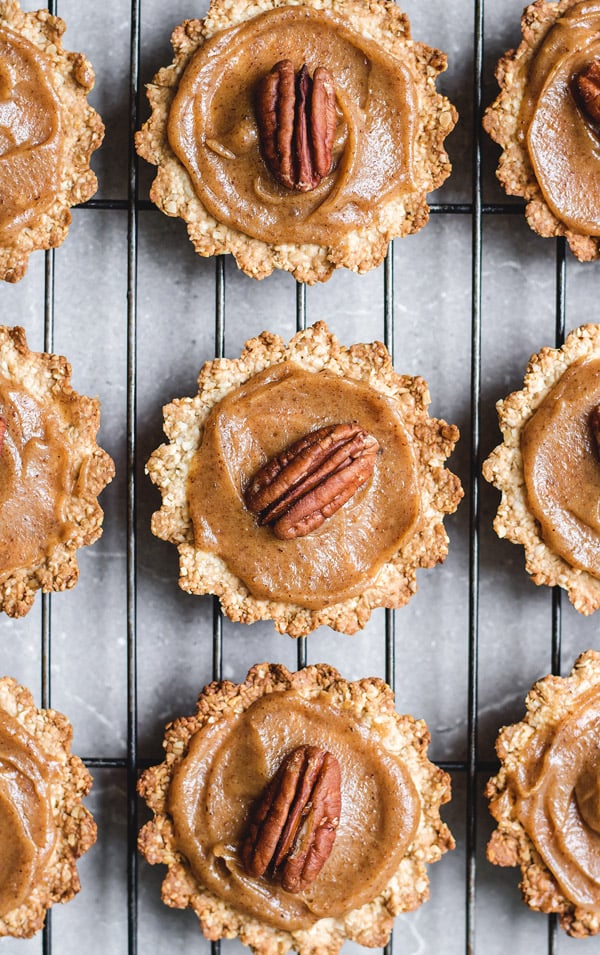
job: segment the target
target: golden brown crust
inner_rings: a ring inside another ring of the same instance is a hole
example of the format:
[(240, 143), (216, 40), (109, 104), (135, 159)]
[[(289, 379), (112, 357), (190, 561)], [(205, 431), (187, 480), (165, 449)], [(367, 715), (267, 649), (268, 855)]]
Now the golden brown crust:
[(0, 279), (16, 283), (26, 272), (30, 253), (36, 250), (54, 248), (60, 245), (66, 236), (71, 220), (70, 207), (87, 200), (97, 191), (97, 178), (89, 166), (91, 153), (101, 145), (104, 134), (104, 126), (98, 114), (88, 103), (86, 98), (94, 84), (94, 74), (90, 63), (83, 54), (64, 51), (61, 38), (66, 28), (63, 20), (50, 14), (45, 8), (28, 14), (22, 11), (17, 0), (0, 0), (0, 24), (20, 34), (42, 51), (52, 68), (53, 86), (63, 109), (62, 119), (65, 137), (63, 165), (61, 171), (61, 189), (49, 207), (26, 228), (22, 229), (7, 247), (0, 246)]
[[(426, 754), (429, 738), (425, 722), (395, 713), (392, 690), (380, 679), (370, 678), (351, 683), (343, 680), (334, 668), (322, 663), (291, 674), (283, 665), (261, 664), (251, 668), (244, 683), (237, 685), (227, 681), (208, 685), (199, 697), (196, 714), (176, 720), (167, 726), (164, 744), (166, 755), (164, 762), (145, 771), (140, 778), (137, 789), (154, 813), (154, 818), (141, 829), (138, 842), (140, 851), (151, 864), (163, 863), (169, 867), (162, 888), (163, 901), (174, 908), (193, 908), (199, 918), (204, 935), (211, 940), (236, 937), (262, 955), (282, 955), (291, 948), (303, 955), (336, 955), (346, 938), (371, 947), (385, 945), (397, 913), (414, 909), (428, 898), (428, 881), (425, 863), (437, 861), (445, 851), (454, 847), (452, 835), (440, 818), (439, 807), (450, 799), (450, 782), (447, 774), (428, 761)], [(334, 707), (341, 707), (362, 726), (375, 726), (383, 747), (403, 758), (420, 796), (422, 812), (417, 833), (397, 871), (384, 891), (373, 901), (339, 919), (320, 919), (309, 930), (290, 932), (278, 931), (241, 914), (197, 883), (186, 862), (174, 846), (172, 822), (167, 811), (167, 796), (173, 772), (184, 757), (193, 734), (207, 724), (229, 713), (242, 712), (266, 693), (291, 691), (309, 701), (326, 691)]]
[(587, 324), (576, 329), (569, 334), (562, 348), (556, 349), (545, 347), (531, 358), (526, 371), (523, 390), (515, 392), (497, 403), (499, 425), (505, 440), (490, 455), (483, 465), (483, 476), (503, 493), (494, 522), (494, 528), (498, 536), (524, 545), (527, 569), (536, 584), (559, 585), (567, 591), (570, 600), (578, 611), (589, 615), (600, 607), (600, 581), (586, 571), (574, 568), (549, 548), (542, 540), (539, 525), (528, 507), (520, 443), (522, 429), (570, 365), (583, 358), (600, 356), (600, 325)]
[[(146, 470), (163, 495), (162, 507), (152, 518), (153, 534), (178, 545), (180, 560), (180, 587), (189, 592), (199, 594), (216, 593), (224, 611), (232, 620), (247, 623), (272, 618), (278, 631), (298, 638), (323, 624), (346, 633), (354, 633), (365, 625), (374, 607), (403, 607), (416, 590), (416, 570), (420, 567), (431, 567), (445, 559), (449, 543), (442, 521), (445, 514), (454, 512), (463, 494), (458, 478), (443, 467), (459, 436), (457, 427), (428, 416), (429, 392), (424, 379), (395, 373), (387, 350), (380, 342), (343, 347), (322, 321), (295, 335), (287, 346), (280, 337), (267, 332), (247, 342), (239, 360), (217, 359), (204, 365), (198, 378), (199, 392), (194, 398), (176, 399), (164, 408), (164, 429), (170, 443), (159, 447), (151, 456)], [(219, 557), (195, 547), (187, 496), (188, 473), (196, 451), (202, 439), (203, 425), (211, 409), (225, 394), (265, 368), (289, 360), (315, 372), (325, 368), (338, 375), (367, 382), (378, 391), (394, 399), (414, 446), (421, 497), (421, 513), (415, 530), (360, 595), (320, 610), (311, 610), (292, 604), (255, 598)]]
[(172, 151), (167, 140), (168, 114), (181, 76), (194, 53), (211, 35), (278, 6), (297, 4), (306, 0), (213, 0), (205, 20), (188, 20), (175, 29), (171, 38), (175, 57), (172, 65), (159, 71), (147, 88), (152, 114), (136, 137), (136, 147), (139, 154), (159, 168), (150, 193), (152, 200), (168, 215), (184, 218), (196, 252), (204, 256), (231, 252), (242, 270), (254, 278), (262, 279), (276, 268), (290, 271), (297, 280), (311, 284), (328, 279), (335, 268), (342, 266), (358, 272), (368, 271), (382, 262), (391, 238), (415, 233), (426, 224), (429, 214), (425, 194), (438, 187), (452, 171), (443, 143), (459, 118), (455, 108), (435, 90), (435, 79), (447, 66), (445, 55), (411, 39), (408, 18), (389, 0), (310, 0), (310, 6), (339, 13), (358, 31), (376, 40), (388, 52), (411, 63), (419, 92), (421, 125), (415, 146), (414, 190), (389, 202), (377, 223), (345, 235), (328, 248), (313, 244), (268, 244), (217, 222), (207, 211), (195, 193), (189, 175)]
[(520, 866), (522, 875), (521, 888), (524, 900), (533, 910), (559, 913), (561, 926), (570, 936), (581, 937), (597, 934), (600, 930), (600, 915), (578, 907), (563, 895), (554, 877), (536, 850), (528, 834), (516, 817), (508, 780), (522, 760), (524, 750), (536, 733), (543, 733), (558, 727), (571, 710), (578, 697), (600, 683), (600, 652), (588, 651), (578, 658), (569, 677), (548, 676), (534, 684), (526, 699), (527, 712), (523, 721), (503, 728), (498, 736), (496, 747), (501, 763), (500, 772), (488, 781), (486, 790), (490, 811), (498, 824), (488, 844), (487, 856), (492, 863), (503, 866)]
[(582, 262), (598, 258), (600, 254), (600, 238), (575, 233), (557, 218), (544, 200), (528, 155), (525, 142), (518, 134), (518, 121), (521, 105), (526, 88), (530, 64), (550, 29), (562, 14), (581, 0), (551, 0), (537, 0), (524, 10), (521, 22), (523, 39), (517, 50), (509, 50), (499, 61), (496, 68), (496, 77), (501, 89), (500, 94), (485, 112), (483, 126), (492, 139), (503, 148), (497, 171), (497, 177), (508, 195), (522, 196), (526, 201), (526, 218), (531, 228), (543, 237), (565, 236), (574, 255)]
[(82, 800), (91, 790), (92, 778), (82, 761), (71, 753), (72, 726), (65, 716), (51, 709), (36, 709), (31, 693), (12, 678), (4, 677), (0, 679), (0, 708), (14, 718), (34, 737), (41, 749), (60, 765), (60, 777), (53, 785), (53, 812), (57, 833), (56, 844), (42, 879), (24, 903), (0, 919), (0, 936), (30, 937), (42, 928), (47, 910), (56, 902), (67, 902), (81, 889), (75, 861), (96, 842), (96, 825), (90, 813), (82, 804)]
[(30, 609), (38, 589), (48, 592), (69, 589), (75, 585), (78, 575), (76, 552), (79, 547), (93, 543), (102, 533), (103, 513), (97, 501), (98, 494), (114, 477), (114, 464), (110, 456), (97, 445), (96, 436), (100, 421), (100, 401), (77, 394), (70, 384), (71, 369), (67, 359), (61, 356), (29, 351), (24, 328), (0, 326), (0, 376), (22, 386), (40, 402), (52, 404), (62, 420), (61, 433), (72, 462), (73, 492), (65, 506), (65, 520), (74, 526), (67, 542), (57, 542), (35, 567), (22, 567), (9, 575), (0, 575), (0, 609), (14, 617), (24, 616)]

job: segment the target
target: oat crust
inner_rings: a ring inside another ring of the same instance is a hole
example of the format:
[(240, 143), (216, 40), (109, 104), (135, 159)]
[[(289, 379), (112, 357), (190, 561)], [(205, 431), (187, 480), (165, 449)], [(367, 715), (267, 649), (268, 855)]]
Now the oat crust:
[[(278, 631), (297, 638), (324, 624), (344, 633), (354, 633), (365, 625), (374, 607), (399, 607), (405, 605), (417, 588), (415, 571), (420, 567), (431, 567), (445, 559), (449, 542), (442, 522), (444, 515), (455, 511), (464, 492), (457, 477), (442, 466), (459, 438), (458, 428), (426, 414), (430, 399), (427, 384), (422, 378), (395, 374), (388, 351), (380, 342), (343, 347), (322, 321), (312, 327), (295, 335), (287, 346), (279, 336), (266, 332), (247, 342), (239, 360), (216, 359), (204, 365), (198, 378), (199, 392), (195, 397), (176, 399), (164, 408), (164, 429), (170, 443), (160, 446), (148, 461), (147, 472), (160, 490), (163, 500), (161, 509), (152, 516), (152, 532), (158, 537), (176, 544), (180, 553), (180, 588), (195, 594), (217, 593), (225, 613), (234, 621), (249, 623), (272, 618)], [(421, 512), (416, 528), (394, 556), (380, 570), (361, 595), (315, 611), (297, 605), (253, 597), (220, 557), (195, 547), (187, 497), (188, 476), (195, 453), (202, 441), (203, 425), (212, 408), (224, 395), (267, 367), (286, 361), (293, 361), (314, 373), (325, 368), (342, 377), (367, 382), (372, 388), (394, 399), (408, 433), (412, 435), (421, 495)]]
[(0, 609), (13, 617), (24, 616), (30, 609), (38, 589), (48, 592), (69, 589), (77, 583), (78, 573), (76, 552), (79, 547), (93, 543), (102, 533), (103, 513), (97, 501), (98, 495), (114, 476), (114, 463), (108, 454), (97, 445), (96, 436), (100, 421), (99, 400), (83, 396), (74, 391), (70, 383), (71, 367), (65, 357), (29, 351), (24, 328), (0, 326), (0, 376), (23, 387), (41, 403), (51, 403), (62, 419), (61, 432), (72, 463), (74, 490), (65, 508), (65, 519), (74, 525), (73, 535), (65, 542), (57, 542), (36, 567), (22, 567), (7, 575), (0, 575)]
[(554, 877), (539, 855), (526, 831), (516, 817), (508, 782), (509, 775), (519, 766), (525, 748), (536, 733), (558, 727), (571, 710), (578, 697), (600, 683), (600, 652), (588, 651), (578, 658), (570, 675), (565, 678), (550, 675), (534, 684), (526, 699), (527, 711), (523, 721), (503, 728), (497, 739), (496, 748), (501, 764), (500, 772), (488, 782), (486, 790), (490, 811), (498, 824), (487, 847), (487, 856), (492, 863), (502, 866), (520, 866), (522, 875), (520, 886), (524, 901), (533, 909), (546, 913), (558, 913), (561, 926), (569, 935), (579, 938), (597, 934), (600, 930), (600, 915), (577, 907), (562, 894)]
[[(251, 668), (244, 683), (214, 682), (205, 688), (199, 698), (195, 715), (178, 719), (168, 725), (163, 745), (166, 753), (164, 762), (145, 771), (140, 778), (137, 789), (155, 815), (142, 829), (138, 841), (139, 850), (151, 864), (163, 863), (169, 867), (162, 888), (162, 899), (168, 905), (178, 908), (192, 908), (198, 916), (204, 936), (212, 940), (237, 937), (259, 955), (282, 955), (291, 948), (303, 955), (336, 955), (346, 938), (370, 947), (381, 946), (387, 942), (395, 914), (417, 908), (429, 896), (428, 881), (425, 863), (438, 861), (445, 851), (455, 846), (449, 828), (440, 820), (439, 807), (450, 799), (450, 781), (448, 775), (426, 759), (426, 752), (430, 737), (424, 721), (396, 714), (392, 690), (381, 679), (369, 678), (354, 682), (345, 682), (334, 668), (321, 663), (291, 674), (283, 665), (259, 664)], [(291, 933), (277, 930), (241, 914), (197, 883), (185, 860), (175, 848), (172, 822), (167, 811), (167, 796), (173, 773), (185, 755), (192, 736), (204, 726), (231, 713), (243, 712), (256, 700), (268, 693), (292, 691), (307, 701), (327, 692), (333, 707), (342, 708), (362, 726), (375, 727), (384, 748), (400, 756), (408, 768), (421, 799), (422, 813), (417, 833), (398, 869), (386, 888), (377, 898), (342, 918), (319, 919), (310, 929)]]
[(425, 194), (441, 185), (452, 170), (442, 143), (456, 123), (458, 115), (452, 104), (435, 90), (435, 77), (447, 67), (446, 55), (411, 39), (409, 20), (390, 0), (307, 0), (311, 7), (342, 15), (354, 29), (376, 41), (390, 54), (411, 62), (418, 85), (421, 125), (415, 146), (415, 185), (413, 190), (390, 201), (382, 210), (379, 220), (371, 225), (347, 234), (329, 247), (306, 243), (274, 245), (255, 239), (216, 221), (208, 212), (195, 194), (190, 177), (169, 146), (167, 135), (168, 114), (182, 74), (197, 49), (215, 33), (282, 5), (297, 5), (305, 0), (213, 0), (205, 20), (188, 20), (174, 30), (172, 40), (175, 57), (172, 65), (159, 71), (146, 89), (153, 114), (136, 136), (136, 147), (139, 154), (159, 168), (149, 196), (166, 215), (184, 218), (197, 254), (207, 256), (231, 252), (242, 270), (256, 279), (264, 278), (276, 268), (290, 271), (297, 280), (311, 284), (328, 279), (336, 267), (342, 266), (357, 272), (365, 272), (379, 265), (384, 258), (390, 239), (416, 232), (426, 224), (429, 214)]
[(60, 779), (52, 786), (53, 812), (57, 833), (55, 848), (41, 880), (24, 903), (0, 919), (0, 936), (31, 937), (43, 927), (46, 911), (56, 902), (67, 902), (81, 889), (75, 861), (96, 842), (96, 825), (90, 813), (82, 804), (82, 799), (91, 790), (92, 778), (82, 761), (71, 753), (72, 727), (66, 716), (52, 709), (36, 709), (31, 693), (12, 678), (4, 677), (0, 679), (0, 708), (18, 721), (35, 739), (39, 746), (61, 766)]
[(530, 64), (551, 28), (562, 15), (581, 0), (561, 0), (557, 3), (549, 0), (538, 0), (524, 9), (521, 21), (522, 40), (517, 50), (509, 50), (498, 62), (495, 75), (502, 92), (484, 113), (483, 125), (490, 137), (503, 148), (496, 175), (508, 195), (522, 196), (526, 201), (526, 216), (529, 226), (542, 237), (565, 236), (574, 255), (581, 261), (589, 261), (600, 257), (600, 238), (573, 232), (555, 216), (544, 199), (528, 156), (526, 145), (518, 136), (518, 119), (527, 81)]
[(61, 172), (61, 188), (49, 207), (37, 216), (31, 225), (22, 229), (6, 247), (0, 246), (0, 278), (12, 283), (19, 281), (26, 272), (30, 253), (36, 250), (54, 248), (60, 245), (66, 237), (72, 217), (69, 207), (87, 201), (97, 190), (97, 178), (89, 166), (91, 153), (101, 145), (104, 134), (104, 126), (98, 114), (88, 103), (86, 98), (94, 84), (94, 71), (84, 54), (64, 51), (61, 38), (66, 28), (64, 21), (43, 9), (28, 13), (22, 11), (17, 0), (0, 0), (0, 24), (24, 37), (44, 53), (52, 68), (53, 88), (62, 105), (62, 119), (64, 138), (64, 157)]
[(523, 545), (525, 549), (526, 569), (536, 584), (558, 585), (567, 591), (570, 601), (580, 613), (589, 615), (600, 607), (600, 581), (587, 572), (573, 567), (548, 547), (542, 539), (538, 522), (530, 511), (528, 505), (520, 444), (522, 429), (571, 364), (583, 358), (600, 358), (600, 325), (587, 324), (571, 331), (561, 349), (544, 347), (530, 359), (525, 376), (523, 390), (515, 392), (497, 403), (499, 425), (505, 440), (490, 455), (483, 465), (483, 476), (503, 493), (494, 522), (494, 528), (498, 536)]

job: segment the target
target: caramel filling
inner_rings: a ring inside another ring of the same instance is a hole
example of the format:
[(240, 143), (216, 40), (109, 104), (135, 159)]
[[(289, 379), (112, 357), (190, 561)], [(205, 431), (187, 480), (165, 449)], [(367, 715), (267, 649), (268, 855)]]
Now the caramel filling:
[[(268, 11), (212, 37), (195, 53), (182, 78), (170, 112), (168, 130), (170, 145), (191, 176), (195, 191), (207, 210), (218, 220), (257, 239), (273, 243), (300, 242), (330, 244), (332, 237), (375, 222), (381, 205), (403, 191), (412, 191), (413, 155), (419, 106), (416, 86), (410, 67), (386, 53), (374, 42), (358, 34), (334, 14), (297, 5)], [(311, 76), (319, 65), (329, 70), (335, 83), (338, 119), (332, 171), (316, 188), (306, 193), (292, 192), (276, 182), (260, 154), (255, 110), (256, 86), (276, 62), (289, 59), (297, 72), (305, 62)]]
[[(199, 883), (237, 909), (276, 928), (291, 931), (307, 928), (320, 918), (341, 916), (375, 898), (389, 884), (415, 834), (420, 818), (420, 800), (405, 764), (382, 746), (376, 730), (364, 728), (332, 704), (326, 693), (308, 702), (292, 691), (264, 695), (246, 710), (206, 726), (191, 739), (188, 752), (173, 777), (168, 798), (178, 850), (186, 857)], [(305, 744), (329, 750), (338, 760), (342, 773), (342, 810), (333, 849), (315, 881), (298, 894), (287, 893), (277, 881), (266, 876), (254, 878), (245, 873), (240, 855), (251, 812), (286, 754)]]
[(29, 393), (5, 379), (0, 378), (0, 418), (5, 420), (6, 430), (0, 453), (0, 579), (22, 567), (34, 567), (59, 543), (68, 540), (75, 527), (66, 517), (68, 499), (73, 489), (72, 467), (69, 453), (61, 434), (59, 417), (55, 411), (44, 409)]
[(594, 687), (579, 698), (571, 711), (553, 731), (535, 733), (510, 781), (514, 793), (516, 813), (542, 858), (554, 876), (563, 894), (573, 903), (595, 912), (600, 912), (600, 820), (598, 814), (598, 785), (600, 777), (600, 688)]
[(11, 716), (0, 708), (0, 917), (5, 916), (24, 902), (40, 880), (55, 843), (56, 831), (52, 813), (51, 785), (55, 777), (56, 765), (42, 750), (34, 738)]
[[(361, 382), (343, 379), (329, 372), (311, 373), (289, 362), (271, 367), (228, 394), (214, 408), (206, 421), (202, 442), (192, 465), (188, 493), (196, 548), (218, 554), (255, 597), (290, 602), (315, 610), (361, 593), (383, 563), (393, 555), (414, 526), (419, 516), (419, 488), (412, 445), (393, 401)], [(380, 448), (372, 476), (339, 510), (308, 536), (281, 541), (268, 526), (259, 526), (243, 501), (245, 490), (252, 477), (270, 459), (310, 431), (339, 422), (354, 422), (378, 440)]]
[(520, 117), (521, 136), (525, 136), (531, 162), (545, 201), (559, 220), (578, 234), (600, 236), (600, 129), (589, 117), (574, 90), (575, 79), (581, 71), (600, 55), (600, 1), (584, 0), (563, 14), (551, 29), (532, 61)]
[(600, 579), (600, 465), (597, 446), (590, 425), (590, 414), (600, 401), (600, 358), (576, 363), (568, 368), (523, 429), (521, 443), (525, 482), (530, 510), (539, 522), (542, 538), (549, 548), (574, 567), (587, 571)]
[(63, 144), (63, 136), (60, 119), (60, 103), (52, 85), (50, 64), (39, 50), (29, 41), (0, 25), (0, 241), (6, 242), (13, 233), (31, 224), (33, 217), (46, 209), (60, 188), (60, 168)]

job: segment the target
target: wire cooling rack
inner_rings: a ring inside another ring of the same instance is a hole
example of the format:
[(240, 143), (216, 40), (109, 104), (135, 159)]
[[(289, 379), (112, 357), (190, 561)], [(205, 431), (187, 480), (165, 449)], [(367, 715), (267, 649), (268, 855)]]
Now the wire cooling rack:
[[(484, 278), (484, 224), (496, 217), (523, 216), (522, 203), (484, 201), (481, 122), (484, 73), (484, 0), (465, 1), (473, 20), (471, 195), (469, 202), (437, 202), (430, 207), (434, 217), (471, 217), (470, 321), (470, 426), (462, 439), (470, 445), (465, 473), (466, 500), (461, 507), (468, 508), (468, 641), (466, 737), (465, 758), (439, 761), (465, 789), (464, 822), (465, 867), (464, 952), (485, 955), (495, 950), (487, 935), (478, 931), (477, 885), (482, 866), (478, 811), (482, 779), (495, 767), (492, 760), (480, 758), (479, 654), (480, 650), (480, 501), (482, 357), (482, 289)], [(130, 14), (128, 121), (129, 137), (127, 199), (94, 198), (82, 207), (86, 214), (113, 211), (127, 215), (127, 264), (126, 347), (127, 351), (126, 520), (126, 606), (127, 732), (126, 755), (118, 757), (85, 756), (85, 763), (93, 770), (113, 770), (126, 776), (127, 798), (127, 953), (135, 955), (140, 951), (138, 926), (139, 880), (136, 841), (139, 825), (136, 783), (140, 768), (148, 761), (141, 758), (138, 737), (139, 648), (137, 579), (139, 566), (137, 505), (139, 488), (138, 433), (137, 413), (140, 292), (138, 285), (139, 215), (155, 208), (141, 195), (137, 158), (133, 149), (133, 134), (145, 113), (140, 100), (140, 52), (142, 37), (142, 0), (132, 0)], [(51, 704), (52, 597), (45, 595), (41, 601), (41, 703), (45, 708)], [(564, 239), (555, 242), (554, 311), (556, 344), (563, 343), (565, 331), (567, 265)], [(221, 357), (225, 352), (226, 298), (226, 266), (223, 257), (215, 259), (214, 356)], [(383, 284), (383, 339), (393, 356), (396, 313), (393, 251), (380, 271)], [(44, 350), (53, 352), (56, 308), (55, 255), (50, 251), (45, 258), (44, 295)], [(397, 613), (386, 610), (384, 626), (384, 666), (386, 680), (394, 687), (396, 671), (396, 641)], [(223, 620), (216, 599), (212, 611), (212, 678), (222, 679), (224, 664)], [(561, 594), (556, 590), (552, 595), (550, 631), (552, 671), (561, 673)], [(307, 288), (300, 284), (296, 286), (295, 321), (298, 330), (307, 326)], [(564, 948), (554, 917), (548, 918), (547, 955), (555, 955)], [(44, 955), (50, 955), (53, 947), (52, 916), (50, 912), (41, 944)], [(300, 667), (307, 663), (307, 639), (297, 641), (297, 662)], [(52, 13), (61, 13), (60, 4), (53, 0), (48, 4)], [(388, 955), (399, 949), (392, 940), (385, 950)], [(517, 689), (522, 700), (529, 683), (525, 683)], [(221, 943), (211, 943), (213, 954), (221, 951)], [(548, 241), (544, 248), (547, 255), (553, 244)], [(436, 951), (445, 953), (443, 939)], [(539, 346), (550, 343), (540, 337)]]

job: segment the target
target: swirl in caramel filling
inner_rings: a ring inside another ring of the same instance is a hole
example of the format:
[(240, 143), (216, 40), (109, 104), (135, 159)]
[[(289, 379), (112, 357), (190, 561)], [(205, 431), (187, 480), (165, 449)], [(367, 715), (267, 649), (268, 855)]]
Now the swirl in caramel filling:
[[(285, 932), (310, 928), (318, 919), (339, 917), (369, 902), (383, 891), (397, 870), (415, 836), (421, 815), (420, 798), (407, 768), (399, 757), (383, 748), (376, 729), (368, 729), (338, 707), (332, 706), (327, 692), (309, 701), (292, 692), (273, 692), (253, 702), (244, 713), (232, 713), (205, 726), (191, 738), (187, 754), (176, 769), (167, 798), (174, 826), (176, 848), (186, 858), (200, 885), (242, 912)], [(314, 882), (296, 894), (285, 891), (276, 878), (248, 876), (240, 856), (249, 820), (258, 800), (286, 754), (305, 745), (320, 747), (332, 753), (341, 768), (341, 813), (332, 851)]]
[(600, 687), (593, 687), (577, 698), (569, 713), (554, 727), (536, 731), (527, 745), (518, 766), (511, 771), (509, 782), (514, 798), (516, 815), (566, 898), (576, 905), (593, 912), (600, 912), (600, 750), (598, 744), (600, 737)]
[(530, 160), (545, 201), (559, 220), (579, 234), (600, 236), (600, 126), (589, 114), (577, 90), (577, 79), (600, 55), (600, 2), (585, 0), (567, 10), (550, 30), (532, 61), (519, 119), (520, 136), (525, 139)]
[(11, 716), (0, 708), (0, 917), (5, 916), (23, 903), (38, 884), (54, 848), (56, 831), (52, 810), (52, 784), (56, 777), (58, 767), (42, 750), (35, 739)]
[(51, 82), (49, 64), (42, 53), (25, 38), (0, 25), (0, 244), (24, 226), (30, 225), (33, 217), (47, 208), (61, 187), (60, 167), (62, 158), (63, 142), (58, 99)]
[(61, 434), (61, 419), (56, 411), (45, 408), (24, 389), (0, 377), (0, 418), (5, 424), (0, 450), (0, 580), (22, 567), (33, 567), (59, 543), (68, 540), (75, 527), (66, 514), (68, 500), (73, 491), (73, 481), (71, 455)]
[(600, 463), (598, 446), (590, 423), (591, 416), (600, 401), (600, 358), (576, 362), (567, 369), (524, 427), (520, 438), (528, 505), (539, 523), (544, 543), (573, 567), (584, 570), (600, 579)]
[[(302, 6), (276, 8), (209, 38), (193, 57), (182, 78), (170, 112), (168, 128), (169, 143), (191, 177), (195, 191), (209, 212), (219, 221), (258, 239), (271, 243), (298, 242), (330, 244), (332, 235), (341, 235), (375, 221), (383, 203), (413, 188), (413, 157), (419, 106), (415, 81), (410, 66), (389, 55), (374, 42), (357, 33), (335, 14)], [(259, 83), (278, 61), (289, 60), (298, 71), (305, 63), (311, 76), (319, 66), (329, 71), (335, 84), (338, 117), (331, 172), (309, 193), (293, 192), (278, 183), (261, 156), (256, 115), (256, 94)]]

